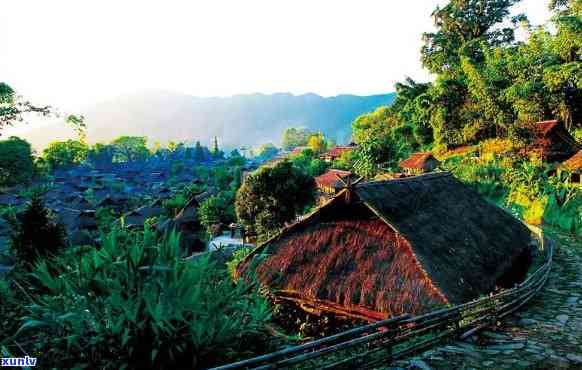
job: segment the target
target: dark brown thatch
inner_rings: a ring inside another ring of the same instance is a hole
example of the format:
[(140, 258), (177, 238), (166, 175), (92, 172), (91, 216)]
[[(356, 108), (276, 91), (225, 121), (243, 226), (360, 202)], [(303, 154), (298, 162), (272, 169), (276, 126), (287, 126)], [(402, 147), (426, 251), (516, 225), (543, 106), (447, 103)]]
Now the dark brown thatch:
[(420, 313), (439, 303), (461, 303), (491, 292), (498, 286), (510, 286), (523, 277), (528, 266), (529, 246), (531, 239), (529, 230), (509, 214), (484, 200), (479, 195), (446, 172), (387, 181), (376, 181), (358, 185), (353, 190), (344, 190), (337, 196), (300, 222), (291, 226), (256, 249), (238, 268), (237, 276), (254, 270), (260, 282), (275, 289), (279, 297), (295, 300), (302, 304), (364, 318), (374, 319), (404, 313)]
[(563, 161), (574, 155), (578, 150), (582, 149), (580, 145), (570, 134), (561, 121), (555, 120), (550, 120), (536, 123), (531, 127), (535, 137), (533, 145), (527, 150), (539, 153), (543, 160), (549, 162), (558, 162)]

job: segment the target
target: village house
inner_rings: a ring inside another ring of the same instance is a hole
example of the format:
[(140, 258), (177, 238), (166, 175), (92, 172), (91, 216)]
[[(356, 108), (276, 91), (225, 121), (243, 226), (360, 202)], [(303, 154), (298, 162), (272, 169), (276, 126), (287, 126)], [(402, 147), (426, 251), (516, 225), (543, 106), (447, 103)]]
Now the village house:
[(338, 193), (353, 176), (352, 172), (348, 171), (341, 170), (335, 169), (329, 169), (323, 174), (315, 178), (316, 185), (319, 192), (328, 195), (334, 195)]
[(293, 148), (293, 149), (289, 154), (289, 156), (295, 156), (299, 155), (305, 150), (309, 149), (309, 147), (305, 146), (300, 146)]
[(324, 153), (320, 155), (320, 159), (328, 163), (330, 163), (339, 158), (345, 153), (353, 151), (357, 146), (356, 144), (352, 143), (351, 143), (347, 146), (337, 146)]
[(417, 175), (434, 171), (441, 163), (430, 153), (422, 152), (418, 152), (413, 154), (408, 158), (404, 160), (399, 163), (399, 167), (403, 169), (405, 174), (410, 176), (413, 175)]
[(571, 177), (572, 182), (581, 183), (582, 167), (582, 149), (580, 151), (562, 164), (563, 167), (570, 172), (572, 172), (572, 179)]
[(195, 197), (190, 199), (181, 211), (172, 219), (158, 225), (158, 230), (162, 232), (169, 232), (174, 230), (180, 233), (180, 246), (187, 256), (195, 252), (205, 251), (206, 245), (203, 239), (203, 229), (198, 219), (198, 208), (200, 205), (199, 201)]
[(582, 149), (581, 145), (572, 137), (561, 121), (555, 120), (537, 122), (533, 127), (532, 132), (534, 136), (533, 144), (526, 148), (526, 153), (536, 153), (545, 162), (560, 162), (566, 160), (574, 155), (577, 151)]
[(331, 312), (341, 316), (370, 320), (381, 319), (405, 313), (418, 314), (449, 304), (460, 304), (490, 293), (499, 287), (511, 287), (524, 278), (531, 263), (533, 239), (528, 228), (510, 214), (483, 199), (473, 190), (445, 172), (392, 180), (363, 183), (343, 190), (335, 197), (300, 221), (290, 226), (258, 247), (238, 265), (235, 276), (239, 278), (253, 272), (260, 283), (273, 289), (277, 298), (283, 301), (293, 302), (308, 311)]

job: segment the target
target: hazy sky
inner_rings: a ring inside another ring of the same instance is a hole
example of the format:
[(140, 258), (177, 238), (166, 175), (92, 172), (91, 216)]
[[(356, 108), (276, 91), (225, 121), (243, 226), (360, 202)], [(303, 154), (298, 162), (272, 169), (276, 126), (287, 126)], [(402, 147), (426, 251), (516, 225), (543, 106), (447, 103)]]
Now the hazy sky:
[[(30, 0), (8, 0), (0, 5), (0, 81), (6, 81), (25, 96), (41, 103), (49, 103), (70, 111), (119, 94), (147, 88), (170, 90), (201, 96), (227, 95), (257, 92), (269, 93), (287, 91), (297, 94), (312, 92), (327, 96), (348, 93), (363, 95), (393, 91), (393, 84), (407, 76), (419, 79), (430, 78), (422, 69), (419, 60), (422, 32), (432, 29), (431, 13), (440, 0), (291, 0), (192, 0), (188, 1)], [(547, 0), (524, 0), (520, 10), (526, 10), (533, 24), (543, 23), (548, 17)]]

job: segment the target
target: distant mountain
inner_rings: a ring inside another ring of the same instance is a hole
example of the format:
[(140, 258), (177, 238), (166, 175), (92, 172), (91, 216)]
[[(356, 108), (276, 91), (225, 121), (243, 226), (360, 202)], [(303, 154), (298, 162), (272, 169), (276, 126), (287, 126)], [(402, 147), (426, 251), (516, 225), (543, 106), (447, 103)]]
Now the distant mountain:
[[(287, 93), (238, 95), (227, 97), (202, 98), (181, 94), (156, 91), (147, 91), (119, 97), (99, 103), (84, 112), (88, 126), (88, 137), (90, 142), (108, 142), (121, 135), (132, 135), (147, 136), (150, 142), (159, 141), (164, 143), (170, 140), (192, 142), (198, 140), (208, 145), (214, 136), (218, 137), (222, 147), (231, 148), (268, 142), (279, 144), (283, 130), (288, 127), (305, 127), (315, 131), (321, 131), (338, 142), (345, 143), (351, 138), (351, 122), (361, 114), (375, 110), (379, 106), (392, 104), (395, 94), (366, 96), (342, 95), (326, 98), (312, 93), (298, 96)], [(43, 148), (49, 142), (75, 136), (71, 129), (62, 124), (55, 124), (34, 129), (21, 136), (31, 141), (36, 148)]]

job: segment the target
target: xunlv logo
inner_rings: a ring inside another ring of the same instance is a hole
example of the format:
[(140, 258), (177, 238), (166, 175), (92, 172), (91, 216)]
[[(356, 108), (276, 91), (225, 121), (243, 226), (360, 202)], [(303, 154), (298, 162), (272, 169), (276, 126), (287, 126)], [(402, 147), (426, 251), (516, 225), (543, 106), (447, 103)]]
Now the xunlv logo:
[(37, 360), (37, 358), (27, 356), (23, 358), (2, 358), (1, 361), (1, 366), (4, 367), (17, 367), (36, 366)]

